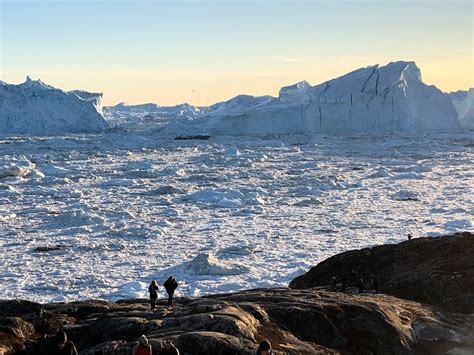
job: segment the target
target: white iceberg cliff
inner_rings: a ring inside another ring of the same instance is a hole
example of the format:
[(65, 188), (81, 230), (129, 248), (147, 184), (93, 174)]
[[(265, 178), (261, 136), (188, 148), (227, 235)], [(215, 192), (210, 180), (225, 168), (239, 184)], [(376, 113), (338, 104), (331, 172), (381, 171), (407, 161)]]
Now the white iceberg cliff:
[(384, 66), (372, 66), (357, 70), (319, 85), (313, 86), (304, 81), (281, 89), (277, 99), (268, 96), (256, 97), (242, 95), (222, 103), (215, 104), (205, 111), (203, 116), (191, 120), (181, 119), (170, 123), (162, 132), (172, 134), (198, 134), (203, 133), (220, 135), (311, 133), (377, 133), (406, 132), (428, 130), (454, 130), (460, 128), (457, 113), (449, 97), (434, 86), (428, 86), (422, 82), (420, 71), (414, 62), (394, 62)]
[(467, 91), (459, 91), (448, 94), (451, 99), (453, 104), (457, 111), (461, 127), (467, 129), (474, 129), (474, 88), (471, 88)]
[(35, 81), (27, 77), (26, 82), (18, 85), (4, 83), (0, 81), (0, 134), (32, 134), (45, 135), (63, 133), (96, 133), (107, 129), (107, 124), (101, 113), (101, 106), (102, 94), (85, 92), (79, 90), (67, 92), (52, 87), (39, 80)]

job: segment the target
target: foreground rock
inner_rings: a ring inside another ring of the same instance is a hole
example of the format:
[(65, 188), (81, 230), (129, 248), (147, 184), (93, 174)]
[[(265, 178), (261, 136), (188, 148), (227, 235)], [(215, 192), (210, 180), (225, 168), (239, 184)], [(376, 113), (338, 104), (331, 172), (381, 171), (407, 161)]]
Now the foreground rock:
[(421, 352), (442, 353), (451, 349), (468, 349), (473, 345), (473, 316), (441, 313), (415, 302), (402, 300), (391, 296), (368, 294), (361, 295), (331, 292), (321, 289), (301, 290), (279, 289), (260, 289), (193, 299), (179, 299), (174, 308), (166, 308), (163, 301), (154, 312), (150, 312), (147, 300), (135, 300), (112, 302), (98, 301), (63, 303), (41, 305), (24, 301), (0, 301), (0, 354), (13, 354), (15, 350), (24, 348), (27, 354), (42, 354), (41, 344), (45, 335), (50, 336), (62, 327), (76, 344), (80, 354), (130, 354), (139, 336), (144, 333), (149, 338), (155, 353), (159, 354), (162, 340), (171, 339), (183, 354), (254, 354), (259, 340), (269, 339), (279, 354), (351, 354), (400, 354)]
[(300, 289), (330, 284), (333, 275), (340, 279), (344, 273), (349, 284), (355, 285), (358, 279), (363, 278), (366, 282), (365, 287), (373, 287), (370, 281), (376, 274), (379, 279), (378, 283), (379, 291), (399, 297), (441, 307), (446, 310), (464, 313), (474, 313), (474, 233), (464, 232), (455, 235), (432, 238), (418, 238), (395, 245), (385, 245), (347, 252), (333, 256), (314, 267), (304, 275), (298, 277), (289, 284), (291, 288)]

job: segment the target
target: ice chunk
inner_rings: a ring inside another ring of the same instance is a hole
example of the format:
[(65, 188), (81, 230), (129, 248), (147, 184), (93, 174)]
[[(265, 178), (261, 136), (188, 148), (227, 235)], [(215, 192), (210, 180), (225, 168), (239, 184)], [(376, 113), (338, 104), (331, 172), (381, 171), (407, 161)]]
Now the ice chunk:
[(148, 286), (146, 283), (138, 281), (132, 281), (121, 286), (118, 291), (117, 294), (121, 296), (121, 297), (133, 299), (138, 298), (142, 298), (147, 296), (147, 292)]
[(200, 253), (192, 260), (186, 263), (185, 268), (189, 273), (200, 275), (220, 275), (224, 276), (229, 275), (237, 275), (249, 272), (249, 268), (238, 264), (233, 264), (226, 261), (219, 260), (217, 257), (212, 254), (208, 253)]
[(417, 193), (412, 191), (404, 190), (400, 190), (391, 196), (392, 199), (400, 201), (419, 201), (419, 199)]

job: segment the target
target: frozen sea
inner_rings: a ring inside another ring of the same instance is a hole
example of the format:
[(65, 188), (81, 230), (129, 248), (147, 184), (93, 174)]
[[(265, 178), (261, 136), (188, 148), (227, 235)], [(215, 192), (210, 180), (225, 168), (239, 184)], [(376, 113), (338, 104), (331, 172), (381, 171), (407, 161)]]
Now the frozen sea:
[[(408, 233), (416, 236), (434, 236), (461, 230), (472, 230), (474, 211), (474, 133), (438, 134), (411, 136), (366, 136), (340, 137), (328, 136), (212, 137), (207, 141), (177, 141), (151, 133), (118, 132), (99, 135), (77, 135), (57, 137), (0, 137), (0, 298), (20, 298), (43, 302), (96, 298), (113, 299), (143, 296), (149, 282), (156, 278), (160, 284), (171, 274), (180, 281), (179, 294), (192, 296), (250, 288), (286, 285), (295, 277), (329, 256), (351, 249), (404, 241)], [(38, 251), (50, 247), (57, 250)]]

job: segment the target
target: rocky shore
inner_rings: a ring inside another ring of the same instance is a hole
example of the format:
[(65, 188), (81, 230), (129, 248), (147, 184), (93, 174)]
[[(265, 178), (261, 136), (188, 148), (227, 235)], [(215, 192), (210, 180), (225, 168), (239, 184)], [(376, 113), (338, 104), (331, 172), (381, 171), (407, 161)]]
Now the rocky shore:
[[(0, 354), (22, 353), (40, 355), (44, 338), (52, 335), (62, 328), (76, 345), (80, 354), (131, 354), (139, 336), (145, 333), (156, 354), (160, 353), (163, 340), (172, 340), (182, 354), (254, 354), (261, 339), (269, 339), (278, 354), (423, 354), (468, 354), (474, 351), (474, 258), (474, 236), (470, 232), (437, 238), (421, 238), (394, 245), (387, 245), (339, 254), (321, 263), (304, 275), (292, 281), (289, 288), (258, 289), (208, 296), (195, 299), (178, 298), (172, 308), (167, 307), (165, 301), (158, 302), (156, 310), (151, 313), (147, 299), (127, 300), (112, 302), (94, 300), (78, 302), (41, 304), (18, 300), (0, 300)], [(347, 273), (368, 279), (376, 269), (380, 282), (379, 295), (369, 289), (360, 295), (348, 279), (347, 293), (329, 291), (332, 277)]]

